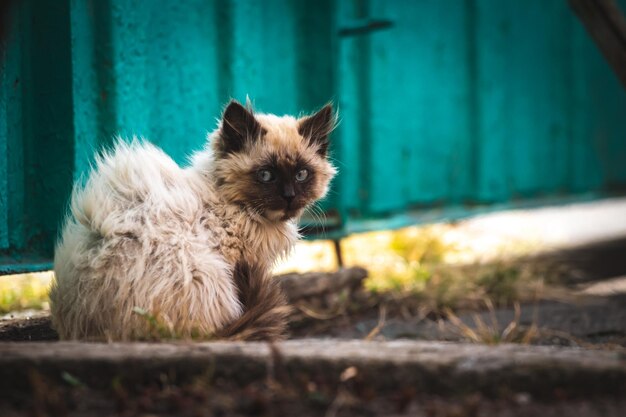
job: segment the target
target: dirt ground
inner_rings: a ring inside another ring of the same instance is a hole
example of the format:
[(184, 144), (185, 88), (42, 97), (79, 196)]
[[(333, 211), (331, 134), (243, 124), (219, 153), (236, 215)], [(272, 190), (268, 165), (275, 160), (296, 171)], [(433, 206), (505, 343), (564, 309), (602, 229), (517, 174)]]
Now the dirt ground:
[[(467, 394), (441, 395), (421, 392), (410, 386), (398, 385), (396, 389), (382, 393), (368, 388), (368, 384), (350, 378), (332, 382), (312, 379), (304, 376), (286, 378), (274, 377), (243, 384), (231, 379), (204, 379), (176, 382), (165, 376), (160, 380), (134, 386), (125, 385), (123, 380), (110, 382), (106, 388), (89, 387), (69, 374), (62, 377), (63, 382), (51, 381), (35, 369), (29, 371), (30, 389), (9, 390), (0, 395), (0, 416), (135, 416), (243, 416), (254, 415), (313, 416), (426, 416), (430, 417), (519, 416), (622, 416), (626, 407), (626, 398), (611, 396), (571, 397), (555, 390), (541, 399), (524, 392), (503, 392), (494, 396), (468, 390)], [(537, 327), (532, 344), (566, 346), (587, 349), (613, 350), (626, 359), (626, 294), (609, 290), (599, 294), (580, 292), (583, 288), (626, 275), (626, 239), (560, 252), (561, 261), (574, 264), (581, 273), (566, 280), (565, 285), (578, 296), (565, 301), (548, 300), (520, 306), (517, 331)], [(323, 338), (392, 340), (396, 339), (468, 341), (465, 327), (476, 330), (480, 323), (489, 323), (501, 331), (516, 318), (516, 310), (510, 307), (478, 312), (459, 312), (458, 317), (462, 325), (438, 316), (406, 317), (398, 306), (388, 305), (383, 313), (380, 301), (370, 308), (329, 318), (301, 315), (291, 324), (292, 339)], [(0, 324), (0, 341), (53, 341), (58, 339), (46, 314), (27, 319), (6, 320)], [(621, 380), (622, 392), (626, 392), (626, 381)]]
[(372, 308), (339, 315), (332, 318), (301, 314), (298, 321), (292, 322), (292, 337), (330, 337), (343, 339), (360, 338), (371, 338), (391, 340), (401, 338), (423, 340), (468, 341), (468, 336), (465, 327), (475, 330), (483, 324), (494, 334), (502, 333), (514, 321), (517, 325), (516, 331), (523, 332), (532, 328), (536, 331), (528, 343), (540, 345), (553, 345), (605, 349), (626, 347), (626, 239), (618, 239), (542, 255), (538, 261), (561, 265), (573, 272), (558, 278), (562, 288), (557, 297), (521, 304), (518, 318), (513, 306), (497, 307), (493, 309), (468, 310), (456, 312), (462, 325), (455, 324), (448, 318), (432, 314), (422, 316), (407, 313), (402, 304), (406, 300), (390, 299), (377, 301)]

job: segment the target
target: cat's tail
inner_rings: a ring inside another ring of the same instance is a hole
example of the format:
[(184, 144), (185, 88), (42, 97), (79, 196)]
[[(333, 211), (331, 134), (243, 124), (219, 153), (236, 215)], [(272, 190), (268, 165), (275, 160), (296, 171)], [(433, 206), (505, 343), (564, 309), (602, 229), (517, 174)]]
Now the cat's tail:
[(291, 310), (279, 285), (268, 273), (261, 268), (241, 261), (234, 267), (233, 278), (239, 293), (239, 297), (244, 309), (243, 315), (228, 325), (219, 332), (218, 336), (236, 340), (275, 340), (285, 338), (287, 319)]

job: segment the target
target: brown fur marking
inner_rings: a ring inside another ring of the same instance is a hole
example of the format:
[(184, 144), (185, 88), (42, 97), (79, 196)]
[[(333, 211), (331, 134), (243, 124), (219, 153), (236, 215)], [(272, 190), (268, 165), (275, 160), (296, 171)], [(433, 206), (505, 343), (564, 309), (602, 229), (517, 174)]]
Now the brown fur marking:
[(277, 340), (285, 337), (287, 320), (290, 310), (286, 298), (276, 281), (260, 268), (252, 266), (244, 262), (238, 262), (233, 272), (233, 278), (239, 293), (239, 298), (244, 310), (243, 315), (220, 331), (219, 336), (231, 338), (235, 340)]

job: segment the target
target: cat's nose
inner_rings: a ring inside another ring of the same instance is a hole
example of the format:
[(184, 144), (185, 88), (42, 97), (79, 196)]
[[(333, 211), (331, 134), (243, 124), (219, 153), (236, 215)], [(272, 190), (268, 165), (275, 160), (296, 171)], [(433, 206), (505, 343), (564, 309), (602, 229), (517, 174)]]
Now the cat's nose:
[(289, 204), (291, 203), (295, 196), (295, 190), (293, 184), (286, 184), (283, 190), (283, 197), (288, 203)]

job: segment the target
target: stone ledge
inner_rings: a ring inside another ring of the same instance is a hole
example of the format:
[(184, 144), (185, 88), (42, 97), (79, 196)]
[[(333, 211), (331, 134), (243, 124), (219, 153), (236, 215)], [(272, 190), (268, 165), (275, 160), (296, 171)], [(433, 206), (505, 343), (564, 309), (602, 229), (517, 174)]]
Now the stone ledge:
[(243, 384), (272, 377), (286, 379), (307, 378), (337, 385), (343, 372), (350, 367), (356, 368), (351, 372), (359, 383), (378, 392), (391, 392), (405, 385), (428, 394), (462, 394), (474, 391), (496, 396), (513, 392), (526, 392), (536, 397), (550, 399), (556, 395), (569, 397), (626, 396), (626, 353), (622, 351), (602, 351), (540, 346), (512, 345), (493, 346), (400, 340), (392, 341), (365, 341), (305, 340), (288, 341), (275, 344), (219, 342), (205, 343), (158, 343), (103, 344), (71, 342), (43, 343), (0, 343), (0, 391), (28, 389), (30, 372), (35, 371), (54, 381), (62, 381), (64, 372), (70, 374), (90, 388), (109, 388), (112, 381), (121, 378), (127, 383), (140, 384), (158, 380), (163, 374), (174, 375), (177, 383), (187, 382), (210, 371), (213, 378), (228, 378)]

